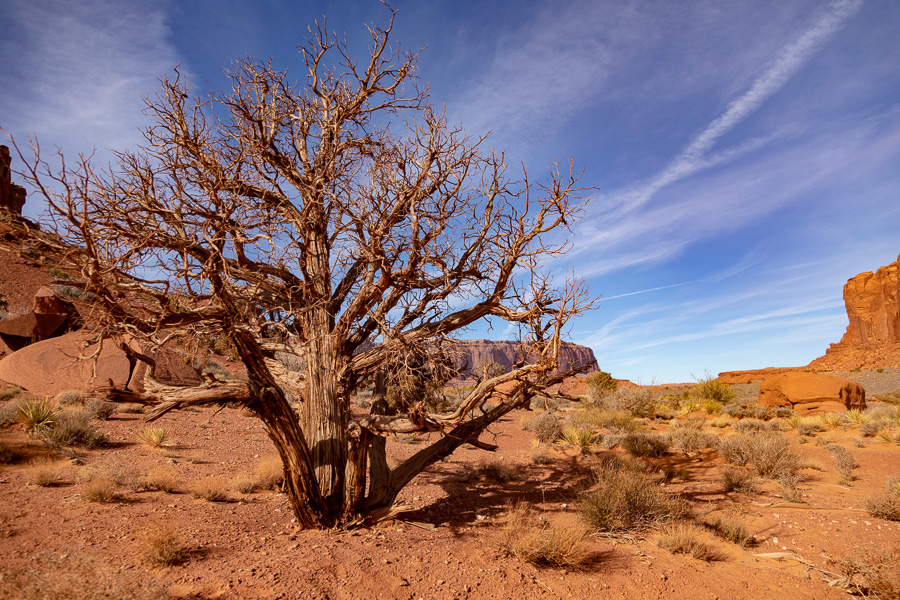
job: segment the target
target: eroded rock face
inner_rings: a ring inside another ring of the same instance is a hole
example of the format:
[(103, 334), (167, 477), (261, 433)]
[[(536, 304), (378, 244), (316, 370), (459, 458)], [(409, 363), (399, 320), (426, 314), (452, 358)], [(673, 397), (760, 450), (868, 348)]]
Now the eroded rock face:
[(813, 361), (809, 366), (818, 369), (890, 368), (900, 366), (900, 257), (898, 260), (873, 272), (864, 272), (850, 279), (844, 287), (844, 299), (849, 322), (846, 332), (839, 343), (832, 344), (824, 356)]
[(11, 163), (11, 158), (9, 148), (4, 145), (0, 145), (0, 208), (4, 208), (17, 215), (21, 215), (22, 209), (25, 203), (26, 193), (25, 188), (12, 183)]
[(854, 409), (862, 409), (866, 408), (865, 391), (857, 382), (822, 373), (789, 372), (773, 377), (761, 383), (759, 394), (759, 405), (770, 407), (781, 406), (792, 407), (799, 415), (828, 412), (838, 412)]
[[(512, 341), (495, 341), (483, 339), (479, 340), (465, 340), (457, 341), (454, 345), (459, 353), (458, 362), (459, 367), (467, 362), (469, 372), (488, 361), (494, 362), (506, 369), (508, 369), (522, 358), (522, 349), (519, 343)], [(560, 350), (559, 363), (559, 370), (564, 371), (589, 363), (595, 363), (595, 358), (593, 352), (590, 348), (567, 342), (563, 342)]]

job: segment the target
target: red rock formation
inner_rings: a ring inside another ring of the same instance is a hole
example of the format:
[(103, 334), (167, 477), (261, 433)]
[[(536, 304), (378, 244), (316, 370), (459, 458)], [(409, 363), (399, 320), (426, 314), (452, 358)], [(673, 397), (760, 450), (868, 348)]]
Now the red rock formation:
[(850, 279), (844, 287), (844, 299), (849, 321), (847, 329), (840, 342), (831, 345), (826, 354), (810, 363), (809, 367), (815, 369), (866, 369), (900, 367), (900, 274), (900, 258), (894, 262), (873, 272), (864, 272)]
[(865, 390), (858, 383), (845, 379), (822, 373), (789, 372), (771, 378), (762, 383), (759, 392), (759, 405), (769, 407), (782, 406), (791, 407), (801, 416), (811, 414), (830, 412), (838, 412), (853, 409), (866, 409)]
[(4, 208), (14, 214), (21, 215), (22, 209), (25, 203), (26, 192), (25, 188), (12, 183), (11, 160), (10, 152), (8, 147), (4, 145), (0, 145), (0, 208)]
[[(507, 369), (522, 358), (522, 349), (519, 343), (514, 341), (495, 341), (483, 339), (479, 340), (460, 340), (454, 344), (458, 353), (457, 366), (467, 365), (470, 372), (478, 366), (488, 361), (492, 361)], [(593, 351), (589, 348), (564, 341), (560, 349), (559, 370), (564, 371), (588, 363), (596, 363)], [(596, 370), (596, 366), (591, 369)]]

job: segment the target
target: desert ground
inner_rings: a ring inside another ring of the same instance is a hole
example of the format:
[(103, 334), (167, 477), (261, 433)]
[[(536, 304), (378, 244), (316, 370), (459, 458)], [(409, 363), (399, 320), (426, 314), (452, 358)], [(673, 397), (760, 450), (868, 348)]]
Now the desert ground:
[[(868, 385), (870, 402), (866, 413), (822, 417), (753, 419), (732, 408), (698, 407), (690, 385), (651, 389), (658, 415), (641, 419), (583, 403), (533, 403), (534, 410), (514, 412), (495, 425), (486, 440), (499, 445), (494, 453), (467, 446), (416, 478), (399, 499), (409, 509), (400, 519), (343, 531), (303, 531), (295, 527), (286, 498), (277, 490), (278, 460), (260, 422), (245, 411), (208, 408), (171, 412), (152, 425), (165, 431), (158, 448), (136, 408), (121, 406), (105, 420), (89, 421), (107, 440), (95, 448), (51, 447), (10, 417), (13, 405), (29, 396), (8, 387), (0, 411), (8, 417), (0, 432), (5, 464), (0, 465), (0, 597), (39, 598), (58, 588), (91, 590), (92, 594), (55, 597), (423, 599), (480, 598), (839, 598), (851, 593), (890, 597), (892, 553), (899, 547), (900, 523), (870, 515), (866, 499), (883, 496), (888, 479), (900, 475), (900, 449), (895, 404), (872, 401), (874, 395), (899, 390), (900, 371), (845, 373)], [(645, 528), (605, 530), (593, 528), (581, 516), (586, 493), (596, 486), (595, 468), (615, 455), (633, 460), (658, 490), (687, 504), (682, 529), (666, 518)], [(799, 459), (792, 479), (777, 481), (726, 461), (718, 441), (747, 434), (751, 440), (764, 428), (786, 438)], [(582, 554), (564, 567), (516, 551), (510, 514), (528, 508), (533, 530), (574, 531)], [(547, 407), (563, 429), (591, 431), (588, 441), (538, 440), (535, 419), (548, 419)], [(656, 456), (637, 456), (622, 447), (628, 431), (649, 434), (670, 444)], [(401, 436), (388, 440), (388, 456), (400, 461), (428, 442), (428, 436)], [(733, 386), (736, 396), (724, 405), (753, 411), (757, 384)], [(726, 490), (725, 472), (756, 480), (750, 489)], [(841, 475), (834, 446), (847, 450), (858, 466)], [(675, 548), (663, 538), (687, 531), (688, 548)], [(729, 523), (741, 531), (736, 544), (721, 533)], [(692, 445), (677, 431), (708, 434)]]

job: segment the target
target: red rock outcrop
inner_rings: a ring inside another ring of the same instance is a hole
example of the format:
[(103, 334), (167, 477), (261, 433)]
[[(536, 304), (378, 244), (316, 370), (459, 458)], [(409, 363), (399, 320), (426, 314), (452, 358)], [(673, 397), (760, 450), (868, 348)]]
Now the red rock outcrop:
[(844, 287), (843, 294), (849, 322), (846, 332), (839, 343), (832, 344), (824, 356), (813, 361), (808, 367), (815, 369), (866, 369), (900, 367), (900, 257), (898, 260), (873, 272), (864, 272), (850, 279)]
[(789, 372), (773, 377), (761, 383), (759, 394), (759, 405), (772, 407), (779, 406), (792, 407), (800, 415), (824, 412), (837, 412), (853, 409), (866, 409), (865, 391), (857, 382), (822, 373)]
[[(481, 339), (479, 340), (461, 340), (454, 343), (455, 350), (458, 354), (457, 360), (458, 367), (467, 364), (470, 372), (478, 366), (488, 361), (493, 361), (507, 370), (522, 358), (522, 346), (516, 341), (496, 341)], [(593, 352), (590, 348), (567, 342), (563, 342), (560, 350), (559, 363), (559, 369), (563, 371), (589, 363), (596, 363)], [(590, 370), (596, 370), (596, 366)]]
[(12, 183), (11, 160), (10, 152), (8, 147), (4, 145), (0, 145), (0, 208), (4, 208), (14, 214), (21, 215), (22, 209), (25, 203), (26, 193), (25, 188)]

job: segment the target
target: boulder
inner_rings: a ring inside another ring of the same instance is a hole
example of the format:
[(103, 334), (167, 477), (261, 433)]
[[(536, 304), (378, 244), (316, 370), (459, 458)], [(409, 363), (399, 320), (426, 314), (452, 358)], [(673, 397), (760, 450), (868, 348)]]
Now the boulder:
[[(95, 364), (92, 360), (79, 360), (79, 356), (91, 356), (97, 349), (97, 345), (88, 343), (91, 338), (89, 334), (79, 331), (35, 343), (16, 351), (0, 360), (0, 379), (19, 386), (36, 395), (54, 396), (61, 391), (72, 389), (88, 389), (105, 386), (110, 380), (119, 388), (128, 384), (130, 389), (143, 391), (142, 381), (147, 369), (145, 363), (131, 360), (114, 340), (106, 340)], [(203, 379), (172, 350), (160, 349), (152, 352), (143, 351), (157, 361), (156, 380), (171, 385), (199, 385)]]
[(822, 373), (789, 372), (768, 379), (761, 384), (759, 394), (759, 405), (770, 407), (782, 406), (791, 407), (800, 415), (828, 412), (837, 412), (853, 409), (864, 409), (866, 405), (864, 388), (854, 381)]

